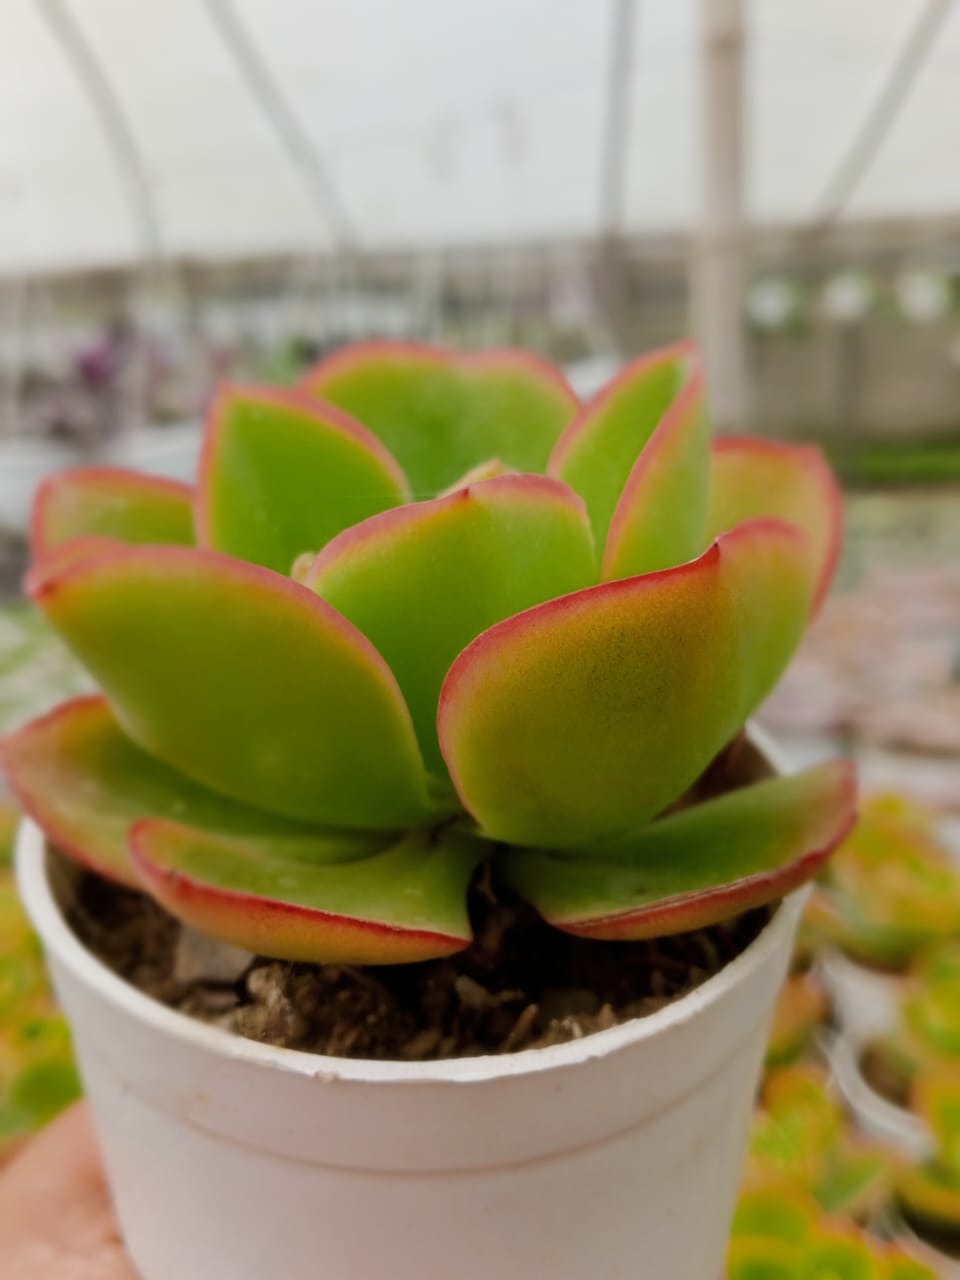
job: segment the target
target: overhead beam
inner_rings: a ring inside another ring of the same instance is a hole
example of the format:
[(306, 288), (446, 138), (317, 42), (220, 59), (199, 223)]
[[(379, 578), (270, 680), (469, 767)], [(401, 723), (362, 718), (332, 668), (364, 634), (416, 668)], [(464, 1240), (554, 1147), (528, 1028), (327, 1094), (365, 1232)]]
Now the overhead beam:
[(832, 225), (842, 213), (871, 165), (909, 95), (953, 5), (955, 0), (927, 0), (862, 120), (849, 147), (824, 188), (808, 230), (808, 237), (815, 237)]
[(125, 194), (140, 251), (145, 263), (152, 264), (163, 258), (164, 241), (160, 217), (153, 196), (150, 178), (143, 155), (120, 98), (78, 19), (79, 5), (66, 3), (62, 0), (34, 0), (53, 37), (66, 56), (95, 114)]
[(232, 0), (203, 0), (213, 24), (272, 129), (291, 161), (322, 220), (326, 223), (334, 243), (341, 251), (358, 248), (359, 236), (321, 155), (312, 138), (278, 84), (256, 41), (250, 34)]

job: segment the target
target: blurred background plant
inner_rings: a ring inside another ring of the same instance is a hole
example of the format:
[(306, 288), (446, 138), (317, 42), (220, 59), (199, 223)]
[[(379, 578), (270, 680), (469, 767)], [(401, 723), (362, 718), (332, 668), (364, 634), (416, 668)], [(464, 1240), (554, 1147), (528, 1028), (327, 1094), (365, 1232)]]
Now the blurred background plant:
[(74, 1066), (67, 1024), (58, 1011), (49, 988), (38, 943), (29, 926), (18, 899), (12, 873), (11, 856), (18, 812), (10, 803), (0, 804), (0, 1165), (24, 1138), (50, 1119), (80, 1095), (81, 1086)]

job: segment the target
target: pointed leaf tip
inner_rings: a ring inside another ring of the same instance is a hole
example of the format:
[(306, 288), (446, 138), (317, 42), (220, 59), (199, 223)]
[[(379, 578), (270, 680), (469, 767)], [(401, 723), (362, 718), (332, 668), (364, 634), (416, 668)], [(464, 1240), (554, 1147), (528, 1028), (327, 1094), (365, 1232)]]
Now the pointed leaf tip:
[(649, 353), (628, 364), (618, 375), (579, 410), (556, 444), (549, 459), (548, 474), (566, 482), (585, 499), (599, 549), (604, 547), (613, 514), (633, 467), (691, 371), (695, 349), (686, 341)]
[(709, 433), (702, 375), (694, 371), (665, 412), (630, 473), (611, 520), (603, 560), (603, 579), (611, 580), (654, 571), (693, 560), (706, 547), (706, 520), (710, 464)]

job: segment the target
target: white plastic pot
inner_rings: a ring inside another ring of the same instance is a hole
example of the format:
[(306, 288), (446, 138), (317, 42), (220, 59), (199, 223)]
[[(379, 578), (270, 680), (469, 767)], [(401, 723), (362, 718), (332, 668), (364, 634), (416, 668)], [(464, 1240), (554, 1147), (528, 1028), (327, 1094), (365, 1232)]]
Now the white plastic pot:
[(850, 958), (840, 951), (831, 949), (820, 960), (820, 970), (829, 993), (837, 1024), (848, 1038), (858, 1045), (863, 1045), (893, 1029), (897, 1024), (904, 979), (898, 975), (884, 973), (867, 967)]
[(509, 1055), (418, 1064), (344, 1060), (279, 1049), (229, 1035), (161, 1006), (116, 977), (83, 947), (65, 922), (60, 904), (71, 885), (51, 885), (42, 833), (26, 822), (19, 837), (17, 860), (21, 894), (45, 946), (56, 990), (70, 1020), (125, 1238), (144, 1280), (508, 1280), (586, 1280), (711, 1280), (720, 1273), (773, 1006), (787, 967), (803, 894), (789, 898), (746, 952), (692, 994), (647, 1018), (561, 1046)]
[(922, 1159), (930, 1153), (930, 1139), (926, 1127), (918, 1117), (908, 1110), (894, 1104), (874, 1089), (861, 1070), (860, 1062), (863, 1046), (842, 1034), (833, 1038), (826, 1050), (834, 1082), (859, 1128), (870, 1138), (887, 1145), (913, 1160)]

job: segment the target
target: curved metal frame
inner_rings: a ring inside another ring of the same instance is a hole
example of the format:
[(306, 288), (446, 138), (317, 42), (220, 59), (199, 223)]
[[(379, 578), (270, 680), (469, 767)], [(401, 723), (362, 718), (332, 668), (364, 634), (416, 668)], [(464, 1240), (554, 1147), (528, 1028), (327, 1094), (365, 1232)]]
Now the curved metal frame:
[(67, 57), (96, 116), (111, 153), (118, 174), (125, 189), (144, 258), (153, 263), (164, 255), (164, 242), (162, 225), (152, 193), (150, 179), (141, 150), (120, 98), (77, 18), (77, 5), (72, 6), (63, 0), (35, 0), (36, 5), (45, 20), (52, 35)]
[(331, 230), (335, 244), (341, 249), (355, 248), (359, 238), (341, 198), (312, 139), (280, 88), (231, 0), (203, 0), (206, 9), (223, 42), (299, 174), (314, 204)]
[(875, 157), (913, 86), (953, 5), (954, 0), (929, 0), (907, 38), (864, 117), (849, 148), (827, 183), (817, 206), (819, 211), (812, 220), (810, 234), (817, 234), (825, 230), (840, 216)]

